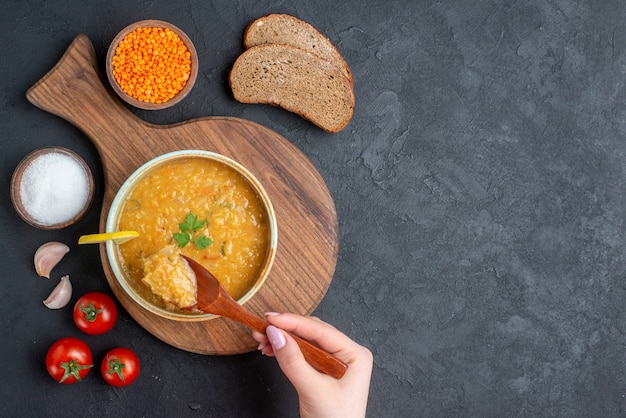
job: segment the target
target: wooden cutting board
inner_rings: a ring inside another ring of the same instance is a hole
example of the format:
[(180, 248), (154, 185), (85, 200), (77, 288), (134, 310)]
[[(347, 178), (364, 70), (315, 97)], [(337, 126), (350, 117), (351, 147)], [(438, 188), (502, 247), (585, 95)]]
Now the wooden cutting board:
[[(338, 247), (338, 224), (333, 200), (321, 176), (302, 152), (276, 132), (253, 122), (231, 117), (205, 117), (167, 126), (150, 124), (134, 116), (103, 83), (91, 41), (84, 35), (78, 35), (53, 69), (27, 91), (27, 98), (33, 104), (68, 121), (83, 131), (93, 142), (102, 159), (105, 187), (99, 229), (103, 233), (108, 212), (115, 195), (126, 178), (147, 161), (168, 152), (184, 149), (202, 149), (222, 154), (246, 166), (262, 183), (275, 209), (278, 227), (278, 244), (276, 258), (266, 283), (245, 306), (257, 314), (269, 311), (308, 314), (316, 307), (328, 289), (336, 266)], [(156, 337), (171, 345), (187, 351), (204, 354), (234, 354), (254, 350), (257, 345), (250, 336), (250, 331), (230, 320), (221, 317), (201, 322), (180, 322), (162, 318), (138, 306), (123, 291), (116, 281), (107, 259), (104, 245), (100, 245), (100, 255), (107, 280), (117, 298), (134, 319)]]

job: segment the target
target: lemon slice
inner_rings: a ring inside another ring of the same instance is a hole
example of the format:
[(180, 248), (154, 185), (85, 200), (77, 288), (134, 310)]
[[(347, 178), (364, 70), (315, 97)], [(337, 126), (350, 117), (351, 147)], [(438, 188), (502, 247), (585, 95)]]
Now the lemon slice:
[(121, 231), (117, 232), (103, 233), (83, 235), (78, 239), (78, 244), (89, 244), (102, 243), (111, 240), (117, 244), (121, 244), (126, 242), (139, 236), (139, 233), (135, 231)]

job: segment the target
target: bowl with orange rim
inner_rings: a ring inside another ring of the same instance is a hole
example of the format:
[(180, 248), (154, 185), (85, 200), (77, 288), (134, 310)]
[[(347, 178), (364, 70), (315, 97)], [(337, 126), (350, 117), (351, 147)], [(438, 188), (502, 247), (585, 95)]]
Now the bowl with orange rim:
[(181, 29), (170, 23), (158, 20), (142, 20), (129, 25), (120, 31), (110, 44), (106, 58), (106, 75), (113, 89), (126, 103), (145, 110), (156, 110), (168, 108), (178, 103), (187, 96), (193, 87), (198, 73), (198, 59), (196, 50), (191, 40)]

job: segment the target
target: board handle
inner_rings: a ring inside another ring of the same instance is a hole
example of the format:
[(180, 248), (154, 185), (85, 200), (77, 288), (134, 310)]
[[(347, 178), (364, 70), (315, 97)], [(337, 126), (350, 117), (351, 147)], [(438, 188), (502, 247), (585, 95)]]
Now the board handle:
[(26, 94), (27, 99), (34, 105), (66, 120), (84, 132), (92, 141), (99, 151), (103, 148), (102, 143), (106, 141), (107, 147), (115, 149), (116, 143), (120, 143), (129, 129), (143, 131), (150, 125), (133, 115), (117, 98), (111, 90), (106, 89), (97, 66), (97, 59), (93, 45), (86, 35), (80, 34), (75, 38), (57, 64), (42, 78), (29, 89)]

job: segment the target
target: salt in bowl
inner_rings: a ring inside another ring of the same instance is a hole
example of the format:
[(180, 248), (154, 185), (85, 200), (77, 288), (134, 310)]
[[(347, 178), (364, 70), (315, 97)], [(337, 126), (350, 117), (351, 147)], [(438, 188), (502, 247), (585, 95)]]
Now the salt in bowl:
[(60, 147), (44, 147), (36, 150), (27, 155), (18, 165), (14, 171), (11, 181), (11, 199), (16, 211), (23, 220), (34, 227), (47, 230), (54, 230), (63, 228), (73, 224), (82, 218), (88, 211), (92, 203), (94, 195), (94, 178), (89, 168), (83, 159), (76, 153), (66, 148)]

